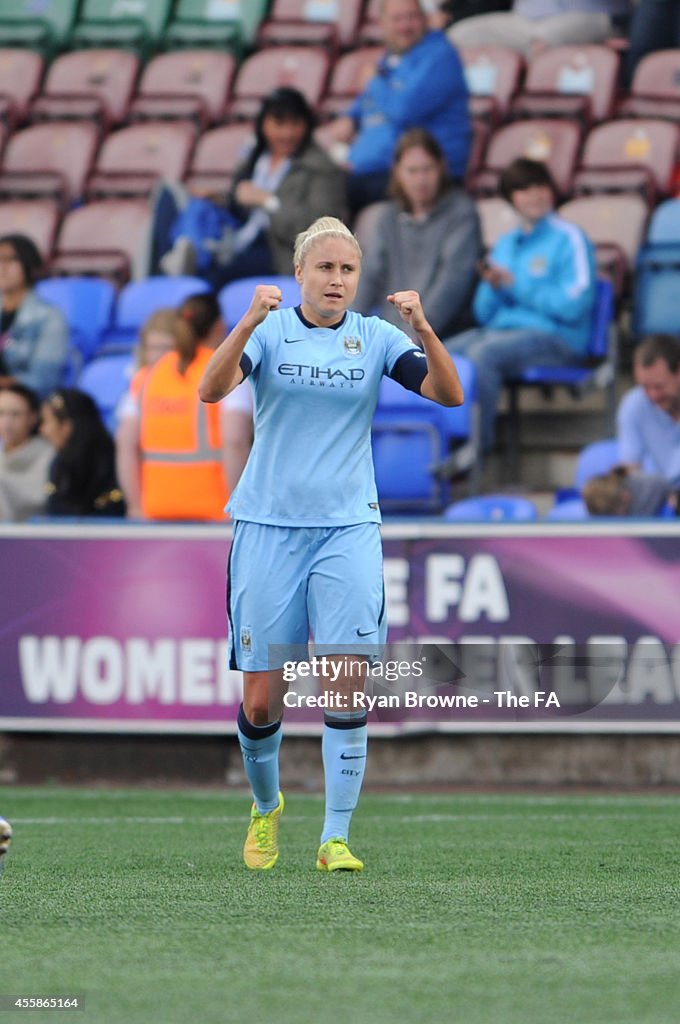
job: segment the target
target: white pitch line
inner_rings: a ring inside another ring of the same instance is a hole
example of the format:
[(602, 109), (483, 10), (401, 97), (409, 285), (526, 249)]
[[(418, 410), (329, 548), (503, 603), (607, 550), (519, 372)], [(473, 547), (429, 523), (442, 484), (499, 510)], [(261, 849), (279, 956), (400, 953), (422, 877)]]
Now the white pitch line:
[[(566, 822), (575, 821), (627, 821), (647, 819), (647, 814), (618, 812), (609, 814), (516, 814), (512, 813), (496, 814), (441, 814), (437, 813), (399, 816), (387, 815), (360, 815), (362, 822), (396, 822), (402, 824), (441, 823), (452, 822), (500, 822), (517, 821), (519, 816), (524, 821)], [(121, 825), (243, 825), (247, 820), (243, 815), (235, 816), (202, 816), (194, 817), (172, 816), (163, 817), (143, 816), (71, 817), (12, 817), (12, 824), (16, 826)], [(299, 823), (310, 820), (310, 816), (286, 814), (286, 821)]]

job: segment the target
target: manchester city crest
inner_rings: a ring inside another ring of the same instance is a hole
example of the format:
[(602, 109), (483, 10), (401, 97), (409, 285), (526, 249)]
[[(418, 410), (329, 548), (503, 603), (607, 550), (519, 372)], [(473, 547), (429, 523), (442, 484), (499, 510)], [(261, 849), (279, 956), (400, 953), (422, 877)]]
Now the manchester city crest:
[(345, 353), (349, 356), (357, 356), (361, 354), (362, 350), (362, 342), (360, 338), (356, 337), (343, 337)]

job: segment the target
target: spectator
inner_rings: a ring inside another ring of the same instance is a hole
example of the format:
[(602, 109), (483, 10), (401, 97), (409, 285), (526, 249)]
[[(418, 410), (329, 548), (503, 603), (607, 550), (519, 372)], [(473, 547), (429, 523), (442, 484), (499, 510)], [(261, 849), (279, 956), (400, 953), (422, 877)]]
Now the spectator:
[(294, 88), (278, 88), (264, 99), (256, 121), (254, 148), (237, 169), (226, 209), (205, 198), (192, 198), (178, 186), (164, 187), (157, 195), (154, 214), (153, 251), (163, 253), (174, 237), (174, 245), (161, 260), (160, 267), (167, 274), (197, 273), (217, 289), (231, 280), (252, 275), (291, 274), (295, 238), (312, 217), (330, 213), (340, 216), (345, 214), (345, 175), (313, 139), (315, 117), (305, 97)]
[(198, 384), (213, 350), (201, 342), (185, 319), (178, 315), (175, 330), (175, 349), (161, 357), (155, 365), (147, 369), (133, 405), (120, 425), (117, 438), (119, 471), (131, 516), (159, 520), (193, 520), (216, 521), (225, 519), (224, 509), (228, 496), (228, 475), (233, 464), (229, 454), (231, 417), (231, 404), (228, 400), (215, 406), (205, 406), (198, 400)]
[(456, 22), (473, 15), (478, 15), (510, 9), (511, 0), (443, 0), (439, 2), (435, 0), (427, 0), (423, 5), (428, 16), (428, 22), (431, 28), (438, 28), (443, 29)]
[(640, 60), (649, 53), (660, 49), (680, 48), (680, 0), (639, 0), (633, 11), (629, 34), (629, 46), (626, 63), (626, 76), (629, 86), (632, 81), (635, 70)]
[(616, 466), (607, 473), (593, 477), (585, 483), (582, 490), (583, 498), (589, 513), (595, 516), (651, 517), (661, 515), (673, 500), (671, 485), (662, 476), (635, 472), (624, 466)]
[(16, 522), (25, 520), (44, 511), (47, 496), (46, 490), (49, 468), (54, 456), (54, 450), (38, 433), (40, 413), (40, 400), (35, 392), (21, 384), (15, 382), (0, 389), (0, 521)]
[(94, 401), (88, 394), (73, 388), (59, 388), (43, 403), (41, 433), (56, 451), (49, 473), (46, 512), (53, 516), (122, 516), (125, 511), (123, 496), (116, 479), (114, 445)]
[(487, 45), (505, 46), (517, 50), (528, 59), (537, 48), (556, 45), (601, 43), (614, 33), (619, 25), (623, 25), (630, 10), (630, 0), (514, 0), (511, 12), (486, 14), (465, 18), (446, 31), (449, 38), (458, 48)]
[(634, 351), (634, 377), (636, 386), (623, 397), (617, 414), (617, 435), (621, 461), (631, 467), (661, 474), (666, 480), (675, 486), (680, 485), (680, 340), (668, 335), (651, 335), (642, 341)]
[(480, 326), (446, 341), (448, 351), (467, 354), (476, 363), (481, 415), (482, 447), (487, 451), (493, 446), (498, 395), (505, 381), (516, 377), (530, 365), (561, 366), (578, 364), (584, 357), (589, 339), (595, 296), (595, 265), (593, 247), (581, 229), (557, 216), (554, 211), (555, 187), (545, 164), (520, 157), (510, 164), (500, 175), (499, 191), (521, 216), (519, 226), (499, 239), (493, 249), (489, 261), (481, 267), (481, 280), (474, 298), (474, 314)]
[(8, 234), (0, 237), (0, 386), (18, 382), (36, 391), (41, 398), (61, 383), (68, 357), (68, 327), (60, 311), (43, 300), (32, 288), (42, 268), (42, 258), (33, 240), (21, 234)]
[(440, 337), (470, 325), (469, 303), (476, 278), (476, 269), (482, 246), (479, 222), (475, 204), (461, 188), (453, 186), (448, 176), (444, 154), (435, 139), (423, 129), (416, 128), (405, 133), (398, 142), (390, 183), (391, 199), (379, 205), (374, 227), (365, 244), (362, 275), (355, 303), (356, 310), (365, 314), (374, 313), (400, 327), (398, 311), (386, 296), (402, 289), (407, 280), (420, 295), (432, 326)]
[(462, 180), (467, 165), (470, 143), (470, 125), (468, 113), (468, 96), (461, 60), (442, 32), (428, 30), (426, 16), (418, 0), (382, 0), (381, 17), (386, 53), (378, 63), (376, 71), (347, 112), (332, 123), (332, 134), (338, 144), (350, 144), (346, 155), (349, 171), (348, 192), (351, 209), (355, 211), (368, 204), (385, 198), (397, 140), (405, 130), (414, 127), (423, 127), (436, 138), (445, 154), (449, 171), (454, 179)]

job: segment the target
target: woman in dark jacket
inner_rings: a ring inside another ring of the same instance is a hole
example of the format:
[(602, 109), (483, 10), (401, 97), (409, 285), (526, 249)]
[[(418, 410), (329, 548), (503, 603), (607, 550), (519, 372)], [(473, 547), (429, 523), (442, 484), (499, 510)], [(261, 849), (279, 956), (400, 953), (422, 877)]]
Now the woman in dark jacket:
[[(292, 260), (295, 238), (312, 220), (323, 215), (345, 217), (345, 174), (313, 139), (315, 116), (304, 96), (293, 88), (281, 87), (264, 98), (255, 125), (255, 145), (237, 169), (228, 202), (228, 218), (219, 238), (202, 238), (190, 228), (193, 223), (200, 223), (201, 210), (214, 217), (215, 205), (206, 199), (189, 199), (173, 228), (175, 245), (159, 262), (164, 273), (199, 273), (216, 289), (235, 278), (273, 274), (293, 274)], [(172, 192), (175, 203), (179, 195), (175, 187)], [(191, 234), (182, 234), (183, 222)]]
[(97, 406), (89, 395), (76, 389), (60, 388), (52, 393), (42, 406), (41, 434), (57, 451), (50, 468), (46, 514), (56, 516), (121, 516), (125, 513), (124, 499), (116, 481), (114, 444), (103, 423)]

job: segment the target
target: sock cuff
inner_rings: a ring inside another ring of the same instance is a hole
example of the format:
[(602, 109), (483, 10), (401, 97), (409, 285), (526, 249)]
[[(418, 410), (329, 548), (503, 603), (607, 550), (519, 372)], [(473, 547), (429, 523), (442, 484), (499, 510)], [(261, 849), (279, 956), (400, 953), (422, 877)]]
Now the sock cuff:
[(251, 723), (247, 718), (244, 711), (243, 704), (240, 703), (237, 719), (237, 726), (242, 735), (252, 740), (261, 740), (269, 737), (275, 734), (281, 727), (281, 720), (262, 726), (257, 726)]
[(337, 712), (333, 714), (324, 713), (324, 725), (329, 728), (333, 729), (344, 730), (361, 728), (367, 726), (368, 712), (363, 712), (358, 715), (352, 712)]

